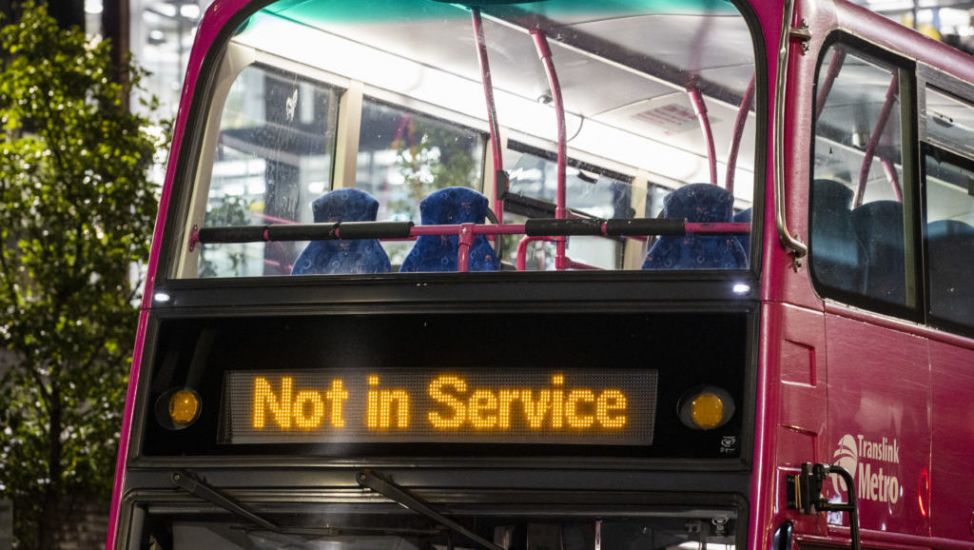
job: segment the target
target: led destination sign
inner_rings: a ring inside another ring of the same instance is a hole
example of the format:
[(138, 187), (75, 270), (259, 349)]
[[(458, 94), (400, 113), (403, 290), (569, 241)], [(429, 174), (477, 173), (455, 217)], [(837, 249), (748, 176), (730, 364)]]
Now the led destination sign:
[(386, 442), (633, 445), (646, 446), (652, 443), (657, 397), (657, 372), (653, 370), (589, 369), (580, 370), (520, 369), (437, 370), (413, 368), (347, 371), (307, 370), (288, 372), (229, 371), (225, 377), (224, 442), (233, 444), (278, 443), (373, 443)]

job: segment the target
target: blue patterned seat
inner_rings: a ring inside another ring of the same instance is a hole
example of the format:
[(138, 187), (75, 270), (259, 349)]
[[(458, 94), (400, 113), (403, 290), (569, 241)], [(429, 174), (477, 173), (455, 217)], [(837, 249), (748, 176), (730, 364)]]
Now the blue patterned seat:
[(971, 283), (971, 273), (974, 268), (974, 228), (965, 223), (954, 220), (943, 220), (928, 224), (927, 229), (929, 264), (930, 306), (931, 312), (937, 317), (969, 326), (974, 326), (974, 287)]
[[(469, 223), (484, 223), (488, 207), (488, 199), (481, 194), (465, 187), (450, 187), (434, 191), (420, 203), (421, 220), (423, 225), (447, 225)], [(442, 236), (420, 236), (401, 266), (400, 272), (434, 272), (457, 271), (457, 259), (459, 247), (459, 238), (456, 234)], [(495, 252), (483, 234), (474, 238), (469, 254), (469, 271), (496, 271), (499, 267), (499, 261)]]
[(851, 205), (853, 198), (853, 190), (841, 182), (825, 179), (813, 180), (812, 194), (810, 254), (811, 268), (816, 279), (826, 286), (850, 292), (862, 292), (864, 272), (862, 249), (853, 226)]
[[(643, 265), (643, 269), (741, 269), (747, 267), (747, 257), (737, 237), (732, 235), (697, 235), (689, 234), (682, 236), (661, 236), (650, 249)], [(672, 192), (664, 198), (663, 218), (684, 219), (690, 222), (708, 223), (731, 222), (734, 197), (725, 190), (713, 184), (690, 184)]]
[(900, 304), (905, 303), (906, 277), (902, 203), (894, 201), (883, 200), (871, 202), (855, 208), (852, 212), (852, 222), (864, 253), (865, 265), (862, 287), (866, 295), (882, 301)]
[[(311, 241), (295, 261), (291, 275), (384, 273), (391, 271), (390, 261), (378, 240), (339, 240)], [(339, 189), (324, 194), (312, 203), (313, 216), (315, 223), (363, 221), (375, 221), (379, 204), (375, 199), (365, 192), (354, 189)]]

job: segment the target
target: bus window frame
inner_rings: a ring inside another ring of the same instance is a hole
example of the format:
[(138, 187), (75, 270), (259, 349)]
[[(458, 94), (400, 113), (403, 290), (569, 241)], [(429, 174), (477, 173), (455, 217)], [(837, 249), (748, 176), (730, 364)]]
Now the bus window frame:
[(925, 309), (926, 324), (933, 328), (969, 337), (974, 337), (974, 324), (968, 325), (938, 316), (932, 311), (929, 297), (932, 296), (930, 273), (931, 266), (928, 247), (926, 198), (928, 190), (926, 180), (926, 157), (931, 156), (939, 156), (943, 161), (970, 172), (974, 175), (974, 160), (938, 144), (933, 144), (923, 141), (920, 145), (921, 154), (920, 159), (924, 162), (920, 163), (921, 176), (919, 181), (920, 185), (921, 197), (924, 202), (922, 213), (921, 228), (923, 233), (922, 248), (924, 259), (924, 291), (927, 297)]
[[(941, 94), (953, 97), (959, 101), (969, 104), (974, 108), (974, 84), (967, 83), (955, 77), (924, 63), (917, 63), (917, 123), (920, 152), (918, 159), (919, 171), (920, 198), (924, 203), (921, 210), (922, 220), (921, 226), (924, 263), (923, 270), (925, 295), (930, 296), (929, 268), (926, 226), (927, 222), (926, 211), (926, 175), (925, 158), (930, 150), (937, 151), (942, 155), (947, 157), (948, 162), (962, 168), (970, 170), (974, 173), (974, 160), (965, 152), (957, 150), (949, 145), (938, 141), (934, 143), (930, 142), (926, 131), (926, 116), (919, 116), (926, 111), (926, 90), (930, 88)], [(941, 318), (931, 313), (928, 298), (924, 310), (926, 324), (933, 328), (974, 339), (974, 327)]]
[[(196, 179), (201, 176), (200, 165), (218, 88), (216, 81), (232, 38), (244, 29), (248, 19), (277, 0), (257, 0), (231, 16), (215, 36), (199, 67), (185, 117), (179, 117), (176, 124), (183, 123), (178, 150), (178, 157), (169, 161), (175, 164), (165, 182), (171, 187), (162, 225), (158, 223), (156, 238), (161, 239), (155, 277), (156, 286), (162, 288), (213, 289), (228, 286), (256, 286), (269, 289), (296, 285), (292, 277), (223, 277), (213, 278), (181, 277), (188, 243), (194, 230), (190, 208), (197, 192)], [(766, 37), (756, 12), (746, 0), (729, 0), (747, 26), (753, 52), (755, 82), (754, 176), (753, 181), (751, 236), (760, 238), (757, 246), (751, 246), (747, 267), (739, 270), (620, 270), (601, 273), (586, 270), (521, 273), (515, 279), (518, 283), (552, 281), (551, 276), (572, 284), (582, 282), (593, 284), (612, 281), (632, 283), (674, 278), (702, 281), (739, 281), (748, 279), (753, 289), (761, 278), (765, 230), (764, 217), (768, 180), (767, 167), (770, 153), (769, 72)], [(485, 274), (469, 273), (460, 278), (454, 273), (390, 273), (365, 277), (358, 275), (333, 275), (306, 278), (319, 287), (323, 284), (353, 284), (378, 278), (393, 285), (412, 285), (419, 281), (433, 280), (479, 282)], [(388, 91), (374, 89), (373, 97), (381, 99)], [(484, 162), (485, 174), (491, 163), (488, 155)], [(183, 90), (183, 102), (190, 91), (188, 87)], [(318, 72), (328, 73), (320, 68), (308, 67)], [(292, 65), (304, 65), (289, 59)], [(639, 179), (643, 172), (633, 174)]]
[(974, 84), (967, 83), (926, 64), (918, 62), (916, 73), (918, 142), (929, 143), (939, 149), (948, 151), (964, 158), (969, 158), (969, 152), (960, 151), (947, 144), (938, 142), (932, 143), (928, 141), (926, 117), (920, 115), (926, 112), (926, 88), (932, 88), (939, 93), (952, 97), (961, 102), (969, 104), (974, 108)]
[(851, 292), (825, 285), (815, 273), (813, 232), (811, 227), (814, 202), (815, 161), (817, 133), (817, 120), (810, 124), (808, 199), (807, 214), (809, 254), (808, 267), (813, 288), (820, 299), (834, 301), (842, 305), (856, 307), (875, 313), (921, 323), (925, 321), (926, 301), (926, 280), (920, 222), (923, 208), (919, 185), (919, 153), (917, 90), (917, 62), (840, 29), (826, 36), (820, 48), (814, 71), (815, 76), (811, 93), (812, 108), (810, 112), (815, 113), (822, 66), (833, 46), (843, 46), (852, 54), (866, 61), (875, 62), (899, 76), (899, 107), (903, 202), (904, 206), (904, 251), (907, 283), (912, 278), (913, 289), (911, 305), (909, 293), (905, 304), (896, 304), (872, 298), (863, 293)]

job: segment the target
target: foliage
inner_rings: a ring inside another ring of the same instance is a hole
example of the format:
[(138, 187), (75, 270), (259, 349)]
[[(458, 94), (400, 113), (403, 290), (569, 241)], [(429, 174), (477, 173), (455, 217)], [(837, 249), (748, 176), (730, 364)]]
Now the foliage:
[[(201, 244), (200, 253), (199, 277), (204, 278), (232, 274), (239, 277), (243, 274), (241, 270), (246, 267), (246, 255), (243, 250), (246, 245), (219, 245), (215, 248), (209, 249)], [(219, 227), (249, 225), (250, 221), (249, 212), (253, 206), (251, 202), (242, 197), (228, 195), (223, 197), (220, 203), (207, 211), (205, 215), (205, 226), (212, 227)], [(229, 272), (225, 266), (222, 270), (220, 264), (221, 254), (228, 264)]]
[(472, 132), (463, 132), (438, 122), (424, 120), (413, 117), (409, 122), (406, 139), (400, 140), (397, 144), (397, 160), (407, 193), (406, 201), (397, 201), (392, 207), (393, 211), (412, 213), (422, 199), (434, 190), (454, 186), (468, 187), (477, 185), (480, 158), (476, 149), (478, 142)]
[[(397, 165), (404, 182), (406, 194), (404, 198), (389, 201), (389, 210), (395, 219), (406, 218), (418, 222), (419, 202), (434, 190), (453, 186), (476, 187), (482, 153), (482, 143), (473, 132), (460, 130), (436, 121), (411, 116), (406, 129), (406, 135), (392, 143), (397, 152)], [(386, 248), (394, 265), (402, 263), (411, 247), (409, 243), (389, 243)]]
[(8, 363), (0, 382), (0, 495), (14, 500), (16, 537), (20, 547), (50, 547), (68, 494), (106, 498), (111, 486), (124, 391), (136, 323), (140, 283), (131, 276), (146, 258), (157, 203), (156, 190), (146, 175), (166, 131), (151, 132), (151, 120), (129, 112), (124, 99), (138, 86), (142, 72), (128, 65), (113, 66), (108, 42), (91, 42), (80, 30), (61, 30), (44, 6), (23, 2), (20, 19), (0, 28), (0, 262), (0, 353)]

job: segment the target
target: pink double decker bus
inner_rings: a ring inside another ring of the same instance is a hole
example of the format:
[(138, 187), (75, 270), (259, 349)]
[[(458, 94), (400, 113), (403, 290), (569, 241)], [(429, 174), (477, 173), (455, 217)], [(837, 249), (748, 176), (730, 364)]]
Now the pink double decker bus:
[(744, 0), (273, 0), (216, 0), (203, 19), (191, 57), (157, 224), (124, 416), (107, 548), (550, 549), (887, 549), (974, 548), (974, 101), (974, 60), (842, 0), (755, 2)]

